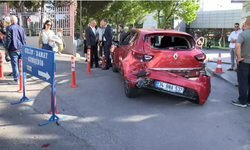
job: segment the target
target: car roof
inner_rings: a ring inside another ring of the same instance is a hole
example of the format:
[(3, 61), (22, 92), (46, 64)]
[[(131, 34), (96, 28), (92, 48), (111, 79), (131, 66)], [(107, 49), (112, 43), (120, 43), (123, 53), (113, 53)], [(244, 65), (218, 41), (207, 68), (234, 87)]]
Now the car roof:
[(169, 33), (180, 34), (190, 36), (192, 37), (192, 35), (188, 34), (189, 33), (179, 31), (171, 30), (157, 29), (131, 29), (135, 31), (139, 31), (142, 35), (155, 34), (163, 34), (161, 33), (165, 34)]

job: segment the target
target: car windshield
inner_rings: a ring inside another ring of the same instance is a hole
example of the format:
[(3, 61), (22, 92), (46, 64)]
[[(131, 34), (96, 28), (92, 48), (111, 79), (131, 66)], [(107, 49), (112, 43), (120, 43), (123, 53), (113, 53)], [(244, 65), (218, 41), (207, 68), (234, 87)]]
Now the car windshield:
[(195, 44), (194, 43), (193, 39), (191, 37), (183, 35), (151, 35), (147, 37), (147, 42), (152, 48), (162, 50), (189, 50), (193, 49)]

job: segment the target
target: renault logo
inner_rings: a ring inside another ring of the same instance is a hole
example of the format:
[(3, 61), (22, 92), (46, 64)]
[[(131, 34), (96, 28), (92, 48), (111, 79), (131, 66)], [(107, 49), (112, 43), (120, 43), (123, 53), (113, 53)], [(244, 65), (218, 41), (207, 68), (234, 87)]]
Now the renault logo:
[(179, 57), (178, 56), (176, 52), (173, 56), (173, 57), (175, 60)]

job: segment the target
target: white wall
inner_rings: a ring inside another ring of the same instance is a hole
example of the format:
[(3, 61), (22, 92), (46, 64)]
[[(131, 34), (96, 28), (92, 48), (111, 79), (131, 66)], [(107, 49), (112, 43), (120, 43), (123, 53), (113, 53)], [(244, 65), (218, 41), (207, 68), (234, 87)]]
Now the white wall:
[(174, 30), (179, 31), (185, 32), (186, 30), (186, 24), (183, 20), (179, 19), (178, 20), (174, 20)]
[(244, 2), (242, 11), (241, 16), (241, 21), (242, 23), (245, 19), (246, 18), (250, 16), (250, 2)]
[(234, 23), (239, 22), (241, 27), (241, 10), (239, 9), (237, 10), (230, 10), (212, 11), (201, 11), (197, 13), (197, 15), (196, 19), (192, 22), (190, 24), (190, 28), (233, 28)]
[[(65, 35), (64, 40), (66, 44), (66, 49), (61, 53), (70, 54), (72, 55), (73, 53), (73, 37), (67, 36), (66, 37)], [(26, 45), (28, 46), (37, 47), (38, 43), (38, 36), (27, 36), (26, 39)]]
[(149, 14), (146, 18), (146, 19), (143, 23), (143, 28), (151, 28), (153, 25), (156, 29), (157, 27), (157, 22), (158, 21), (154, 20), (153, 16), (156, 14), (153, 13)]

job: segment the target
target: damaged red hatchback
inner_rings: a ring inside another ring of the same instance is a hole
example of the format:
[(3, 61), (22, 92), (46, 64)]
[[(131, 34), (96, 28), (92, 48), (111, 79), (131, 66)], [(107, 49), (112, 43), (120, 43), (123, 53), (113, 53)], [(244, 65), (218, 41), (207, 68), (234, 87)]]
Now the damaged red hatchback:
[(130, 98), (136, 96), (137, 89), (142, 88), (146, 88), (186, 98), (201, 105), (205, 103), (210, 93), (210, 76), (206, 75), (205, 66), (206, 55), (200, 50), (198, 48), (192, 36), (186, 33), (172, 30), (141, 29), (133, 29), (127, 33), (122, 42), (118, 45), (115, 44), (115, 48), (111, 50), (112, 70), (115, 72), (120, 72), (124, 77), (124, 87), (126, 96)]

